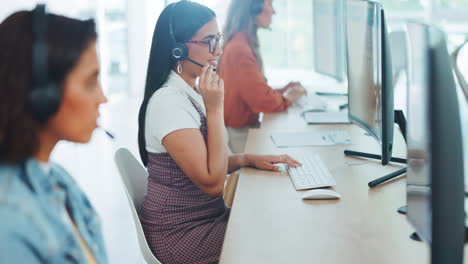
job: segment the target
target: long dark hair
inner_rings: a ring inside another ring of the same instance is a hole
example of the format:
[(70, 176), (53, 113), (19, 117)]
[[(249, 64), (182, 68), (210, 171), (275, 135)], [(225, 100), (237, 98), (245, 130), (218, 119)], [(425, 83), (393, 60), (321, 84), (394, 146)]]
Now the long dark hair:
[(146, 167), (148, 161), (145, 136), (145, 121), (148, 102), (152, 96), (168, 79), (170, 72), (175, 66), (177, 61), (172, 56), (172, 50), (174, 46), (174, 41), (172, 36), (170, 36), (170, 24), (171, 22), (174, 35), (176, 41), (182, 43), (192, 38), (203, 25), (215, 18), (215, 13), (210, 9), (203, 5), (189, 1), (184, 0), (179, 2), (171, 4), (164, 9), (159, 17), (155, 27), (148, 66), (144, 98), (140, 108), (138, 119), (139, 124), (138, 137), (139, 152), (143, 163)]
[[(28, 100), (32, 84), (32, 47), (33, 43), (32, 22), (32, 11), (19, 11), (11, 15), (0, 24), (0, 162), (15, 163), (20, 162), (36, 154), (39, 146), (39, 140), (38, 135), (41, 124), (34, 120), (28, 106)], [(52, 14), (47, 14), (46, 21), (48, 29), (46, 37), (48, 52), (48, 65), (49, 79), (57, 84), (63, 90), (63, 81), (76, 64), (84, 51), (97, 37), (94, 20), (82, 21)]]

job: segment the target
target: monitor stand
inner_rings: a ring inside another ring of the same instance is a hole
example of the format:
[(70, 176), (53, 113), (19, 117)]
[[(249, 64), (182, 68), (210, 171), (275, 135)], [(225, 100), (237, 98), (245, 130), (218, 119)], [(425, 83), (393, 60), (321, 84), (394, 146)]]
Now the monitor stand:
[[(368, 186), (371, 188), (406, 173), (407, 169), (406, 167), (387, 175), (383, 176), (368, 183)], [(394, 117), (395, 123), (397, 123), (401, 131), (406, 143), (406, 119), (402, 110), (394, 110)], [(372, 154), (345, 150), (345, 155), (350, 155), (368, 158), (381, 160), (381, 156), (379, 155)], [(395, 158), (391, 157), (390, 161), (403, 164), (406, 164), (407, 160), (400, 158)], [(396, 211), (401, 214), (406, 214), (406, 206), (402, 206)], [(416, 236), (417, 238), (417, 233)]]
[[(368, 186), (371, 188), (406, 173), (407, 168), (406, 167), (387, 175), (383, 176), (368, 183)], [(394, 117), (395, 123), (397, 123), (403, 135), (405, 141), (406, 143), (406, 120), (404, 114), (401, 110), (394, 110)], [(344, 153), (346, 155), (356, 156), (366, 158), (381, 160), (383, 158), (379, 155), (374, 154), (345, 150)], [(389, 161), (404, 164), (406, 164), (407, 160), (402, 158), (394, 158), (392, 157)]]
[(422, 242), (422, 240), (416, 232), (415, 232), (411, 234), (410, 237), (412, 240), (420, 242), (421, 240)]
[[(418, 234), (416, 233), (418, 232), (415, 232), (410, 235), (410, 238), (415, 241), (422, 241), (422, 240)], [(465, 232), (464, 240), (465, 244), (468, 243), (468, 227), (465, 227), (465, 231), (464, 234)]]
[(405, 205), (406, 206), (402, 206), (398, 208), (397, 212), (401, 214), (406, 215), (407, 211), (407, 206)]

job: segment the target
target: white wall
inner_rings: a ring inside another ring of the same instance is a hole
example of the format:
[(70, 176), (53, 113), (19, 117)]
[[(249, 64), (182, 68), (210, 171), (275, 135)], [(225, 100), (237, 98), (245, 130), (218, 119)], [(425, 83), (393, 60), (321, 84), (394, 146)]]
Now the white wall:
[(32, 9), (34, 6), (36, 1), (32, 0), (2, 0), (2, 2), (0, 12), (0, 21), (2, 21), (14, 12), (24, 9)]
[(152, 36), (157, 19), (164, 8), (164, 1), (145, 0), (143, 1), (128, 1), (127, 9), (128, 15), (128, 29), (129, 71), (129, 94), (133, 96), (142, 96), (144, 92), (149, 55), (152, 40)]

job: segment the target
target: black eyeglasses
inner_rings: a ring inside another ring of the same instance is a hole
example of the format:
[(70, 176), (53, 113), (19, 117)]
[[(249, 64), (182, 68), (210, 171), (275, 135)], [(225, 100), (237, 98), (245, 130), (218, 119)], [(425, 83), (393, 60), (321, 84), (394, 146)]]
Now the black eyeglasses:
[(217, 34), (216, 36), (208, 40), (193, 40), (185, 41), (185, 43), (200, 43), (204, 44), (209, 45), (209, 52), (213, 54), (218, 46), (223, 46), (224, 36), (223, 34)]

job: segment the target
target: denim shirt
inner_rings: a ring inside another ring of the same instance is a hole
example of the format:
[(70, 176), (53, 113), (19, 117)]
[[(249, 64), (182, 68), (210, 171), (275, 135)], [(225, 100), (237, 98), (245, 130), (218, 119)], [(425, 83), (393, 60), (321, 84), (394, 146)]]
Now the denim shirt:
[(50, 171), (47, 175), (36, 160), (31, 159), (20, 165), (13, 166), (0, 163), (0, 263), (85, 263), (86, 259), (71, 225), (65, 221), (63, 211), (65, 206), (76, 225), (83, 239), (98, 263), (107, 263), (107, 261), (99, 219), (89, 201), (73, 179), (63, 168), (56, 164), (51, 164)]

